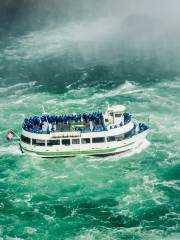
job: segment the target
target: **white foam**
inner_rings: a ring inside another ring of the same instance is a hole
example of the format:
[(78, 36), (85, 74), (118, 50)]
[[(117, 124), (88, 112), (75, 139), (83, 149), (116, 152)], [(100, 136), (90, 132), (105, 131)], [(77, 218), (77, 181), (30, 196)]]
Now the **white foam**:
[(25, 227), (24, 230), (26, 232), (29, 234), (33, 234), (36, 233), (37, 229), (35, 228), (29, 227)]
[[(12, 237), (6, 236), (6, 240), (24, 240), (24, 238), (14, 237)], [(3, 238), (3, 240), (4, 240), (4, 239)]]
[(12, 85), (7, 87), (8, 86), (4, 87), (1, 87), (0, 89), (0, 93), (4, 93), (9, 91), (22, 90), (31, 88), (35, 86), (37, 82), (35, 81), (30, 81), (32, 82), (24, 83), (20, 83)]
[(17, 144), (13, 144), (12, 142), (12, 145), (1, 147), (0, 148), (0, 154), (8, 154), (17, 155), (21, 155), (22, 154), (20, 150), (18, 145)]
[(126, 80), (124, 84), (118, 85), (120, 86), (114, 89), (109, 91), (105, 91), (101, 93), (95, 93), (91, 98), (92, 100), (102, 98), (106, 98), (111, 97), (120, 96), (126, 93), (125, 91), (126, 91), (130, 92), (128, 91), (134, 92), (132, 91), (136, 91), (138, 90), (134, 88), (138, 85), (133, 82), (128, 81)]
[(163, 182), (158, 184), (158, 185), (162, 185), (168, 187), (176, 189), (178, 191), (180, 191), (180, 180), (173, 180), (171, 181), (163, 181)]
[(52, 177), (55, 179), (64, 179), (69, 177), (66, 175), (60, 175), (62, 176), (58, 176)]
[(138, 147), (131, 150), (126, 151), (128, 152), (121, 153), (114, 155), (102, 158), (100, 158), (88, 157), (91, 159), (87, 160), (90, 162), (103, 161), (101, 162), (106, 161), (118, 161), (124, 158), (129, 157), (135, 154), (139, 154), (140, 153), (148, 147), (150, 146), (150, 142), (146, 139), (145, 139), (142, 144), (138, 146)]
[(53, 216), (51, 216), (44, 214), (43, 217), (46, 221), (51, 222), (55, 220)]

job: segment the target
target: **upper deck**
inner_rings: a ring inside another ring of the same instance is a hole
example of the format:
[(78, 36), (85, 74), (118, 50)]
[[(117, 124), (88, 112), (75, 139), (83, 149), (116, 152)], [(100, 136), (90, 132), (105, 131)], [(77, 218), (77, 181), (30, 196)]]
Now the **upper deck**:
[(94, 113), (92, 114), (66, 115), (54, 116), (46, 115), (38, 116), (34, 116), (29, 118), (25, 118), (24, 121), (22, 128), (26, 131), (33, 133), (42, 134), (47, 134), (53, 132), (82, 132), (80, 133), (97, 132), (107, 131), (110, 129), (122, 127), (131, 121), (131, 115), (127, 113), (126, 113), (121, 116), (117, 118), (115, 123), (111, 122), (105, 122), (107, 121), (104, 117), (102, 113)]
[(114, 114), (114, 112), (108, 111), (106, 113), (98, 112), (78, 114), (66, 115), (50, 115), (34, 116), (29, 118), (25, 118), (24, 120), (23, 127), (24, 130), (32, 133), (41, 134), (48, 134), (54, 132), (79, 132), (84, 133), (97, 132), (108, 131), (108, 130), (121, 127), (125, 125), (131, 121), (131, 115), (128, 113), (122, 113)]

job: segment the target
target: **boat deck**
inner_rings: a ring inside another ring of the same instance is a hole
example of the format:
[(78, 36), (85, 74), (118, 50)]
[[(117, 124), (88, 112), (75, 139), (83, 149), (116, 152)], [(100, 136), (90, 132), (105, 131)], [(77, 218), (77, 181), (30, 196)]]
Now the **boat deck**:
[(34, 116), (29, 118), (25, 118), (24, 120), (23, 127), (24, 130), (34, 133), (45, 134), (52, 132), (83, 132), (81, 133), (97, 132), (106, 131), (112, 128), (117, 128), (122, 126), (130, 122), (131, 120), (131, 115), (128, 113), (124, 113), (124, 120), (122, 124), (121, 119), (119, 119), (119, 123), (109, 126), (105, 124), (103, 114), (99, 112), (93, 112), (95, 113), (87, 114), (69, 115), (53, 116), (45, 115), (38, 117), (40, 116)]

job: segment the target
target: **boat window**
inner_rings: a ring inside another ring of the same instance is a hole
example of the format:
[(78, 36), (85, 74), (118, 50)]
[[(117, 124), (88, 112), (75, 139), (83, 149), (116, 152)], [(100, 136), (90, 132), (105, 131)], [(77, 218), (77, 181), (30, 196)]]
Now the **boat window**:
[(95, 138), (92, 138), (92, 142), (95, 143), (101, 143), (105, 142), (105, 138), (103, 137), (99, 137)]
[(115, 114), (115, 116), (116, 118), (121, 117), (121, 114)]
[(45, 140), (37, 139), (32, 139), (32, 144), (38, 146), (45, 146)]
[(80, 139), (72, 139), (72, 144), (80, 144)]
[(90, 143), (90, 138), (82, 138), (81, 141), (82, 144), (86, 144)]
[(112, 113), (111, 111), (110, 116), (114, 117), (112, 116), (114, 115), (113, 112)]
[(70, 144), (70, 139), (62, 139), (62, 145), (64, 145), (69, 146)]
[(130, 131), (125, 133), (124, 136), (124, 138), (128, 138), (131, 137), (131, 132), (133, 130), (130, 130)]
[(107, 137), (107, 142), (115, 141), (115, 139), (116, 141), (115, 136), (109, 136), (111, 137)]
[(21, 135), (21, 141), (25, 143), (30, 144), (30, 140), (31, 142), (30, 138), (27, 137), (23, 135)]
[(47, 146), (60, 145), (60, 140), (47, 140)]
[(122, 135), (115, 136), (116, 141), (122, 141), (124, 138), (124, 134), (120, 134)]
[(108, 122), (108, 119), (105, 119), (105, 122)]

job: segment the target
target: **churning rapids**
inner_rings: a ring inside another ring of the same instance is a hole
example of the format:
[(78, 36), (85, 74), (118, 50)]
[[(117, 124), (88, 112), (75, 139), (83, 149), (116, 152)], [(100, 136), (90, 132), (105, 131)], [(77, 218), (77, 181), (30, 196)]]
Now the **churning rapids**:
[[(125, 20), (115, 16), (102, 17), (98, 20), (89, 18), (69, 22), (65, 21), (60, 25), (50, 25), (46, 28), (26, 30), (22, 33), (14, 27), (7, 32), (1, 30), (0, 47), (0, 191), (0, 238), (5, 239), (87, 239), (136, 239), (171, 240), (180, 239), (179, 227), (180, 219), (180, 196), (179, 192), (180, 188), (180, 123), (180, 69), (179, 64), (180, 54), (179, 47), (173, 38), (165, 39), (166, 34), (158, 32), (158, 27), (153, 18), (140, 15), (130, 15)], [(106, 103), (126, 105), (135, 117), (146, 121), (150, 116), (150, 133), (146, 142), (137, 150), (125, 155), (118, 155), (104, 158), (80, 157), (64, 159), (41, 159), (21, 155), (16, 142), (7, 143), (4, 139), (7, 130), (12, 129), (16, 132), (20, 132), (24, 116), (41, 113), (43, 103), (48, 113), (71, 113), (104, 109)], [(151, 30), (151, 40), (148, 36)], [(160, 45), (160, 39), (165, 40)]]

